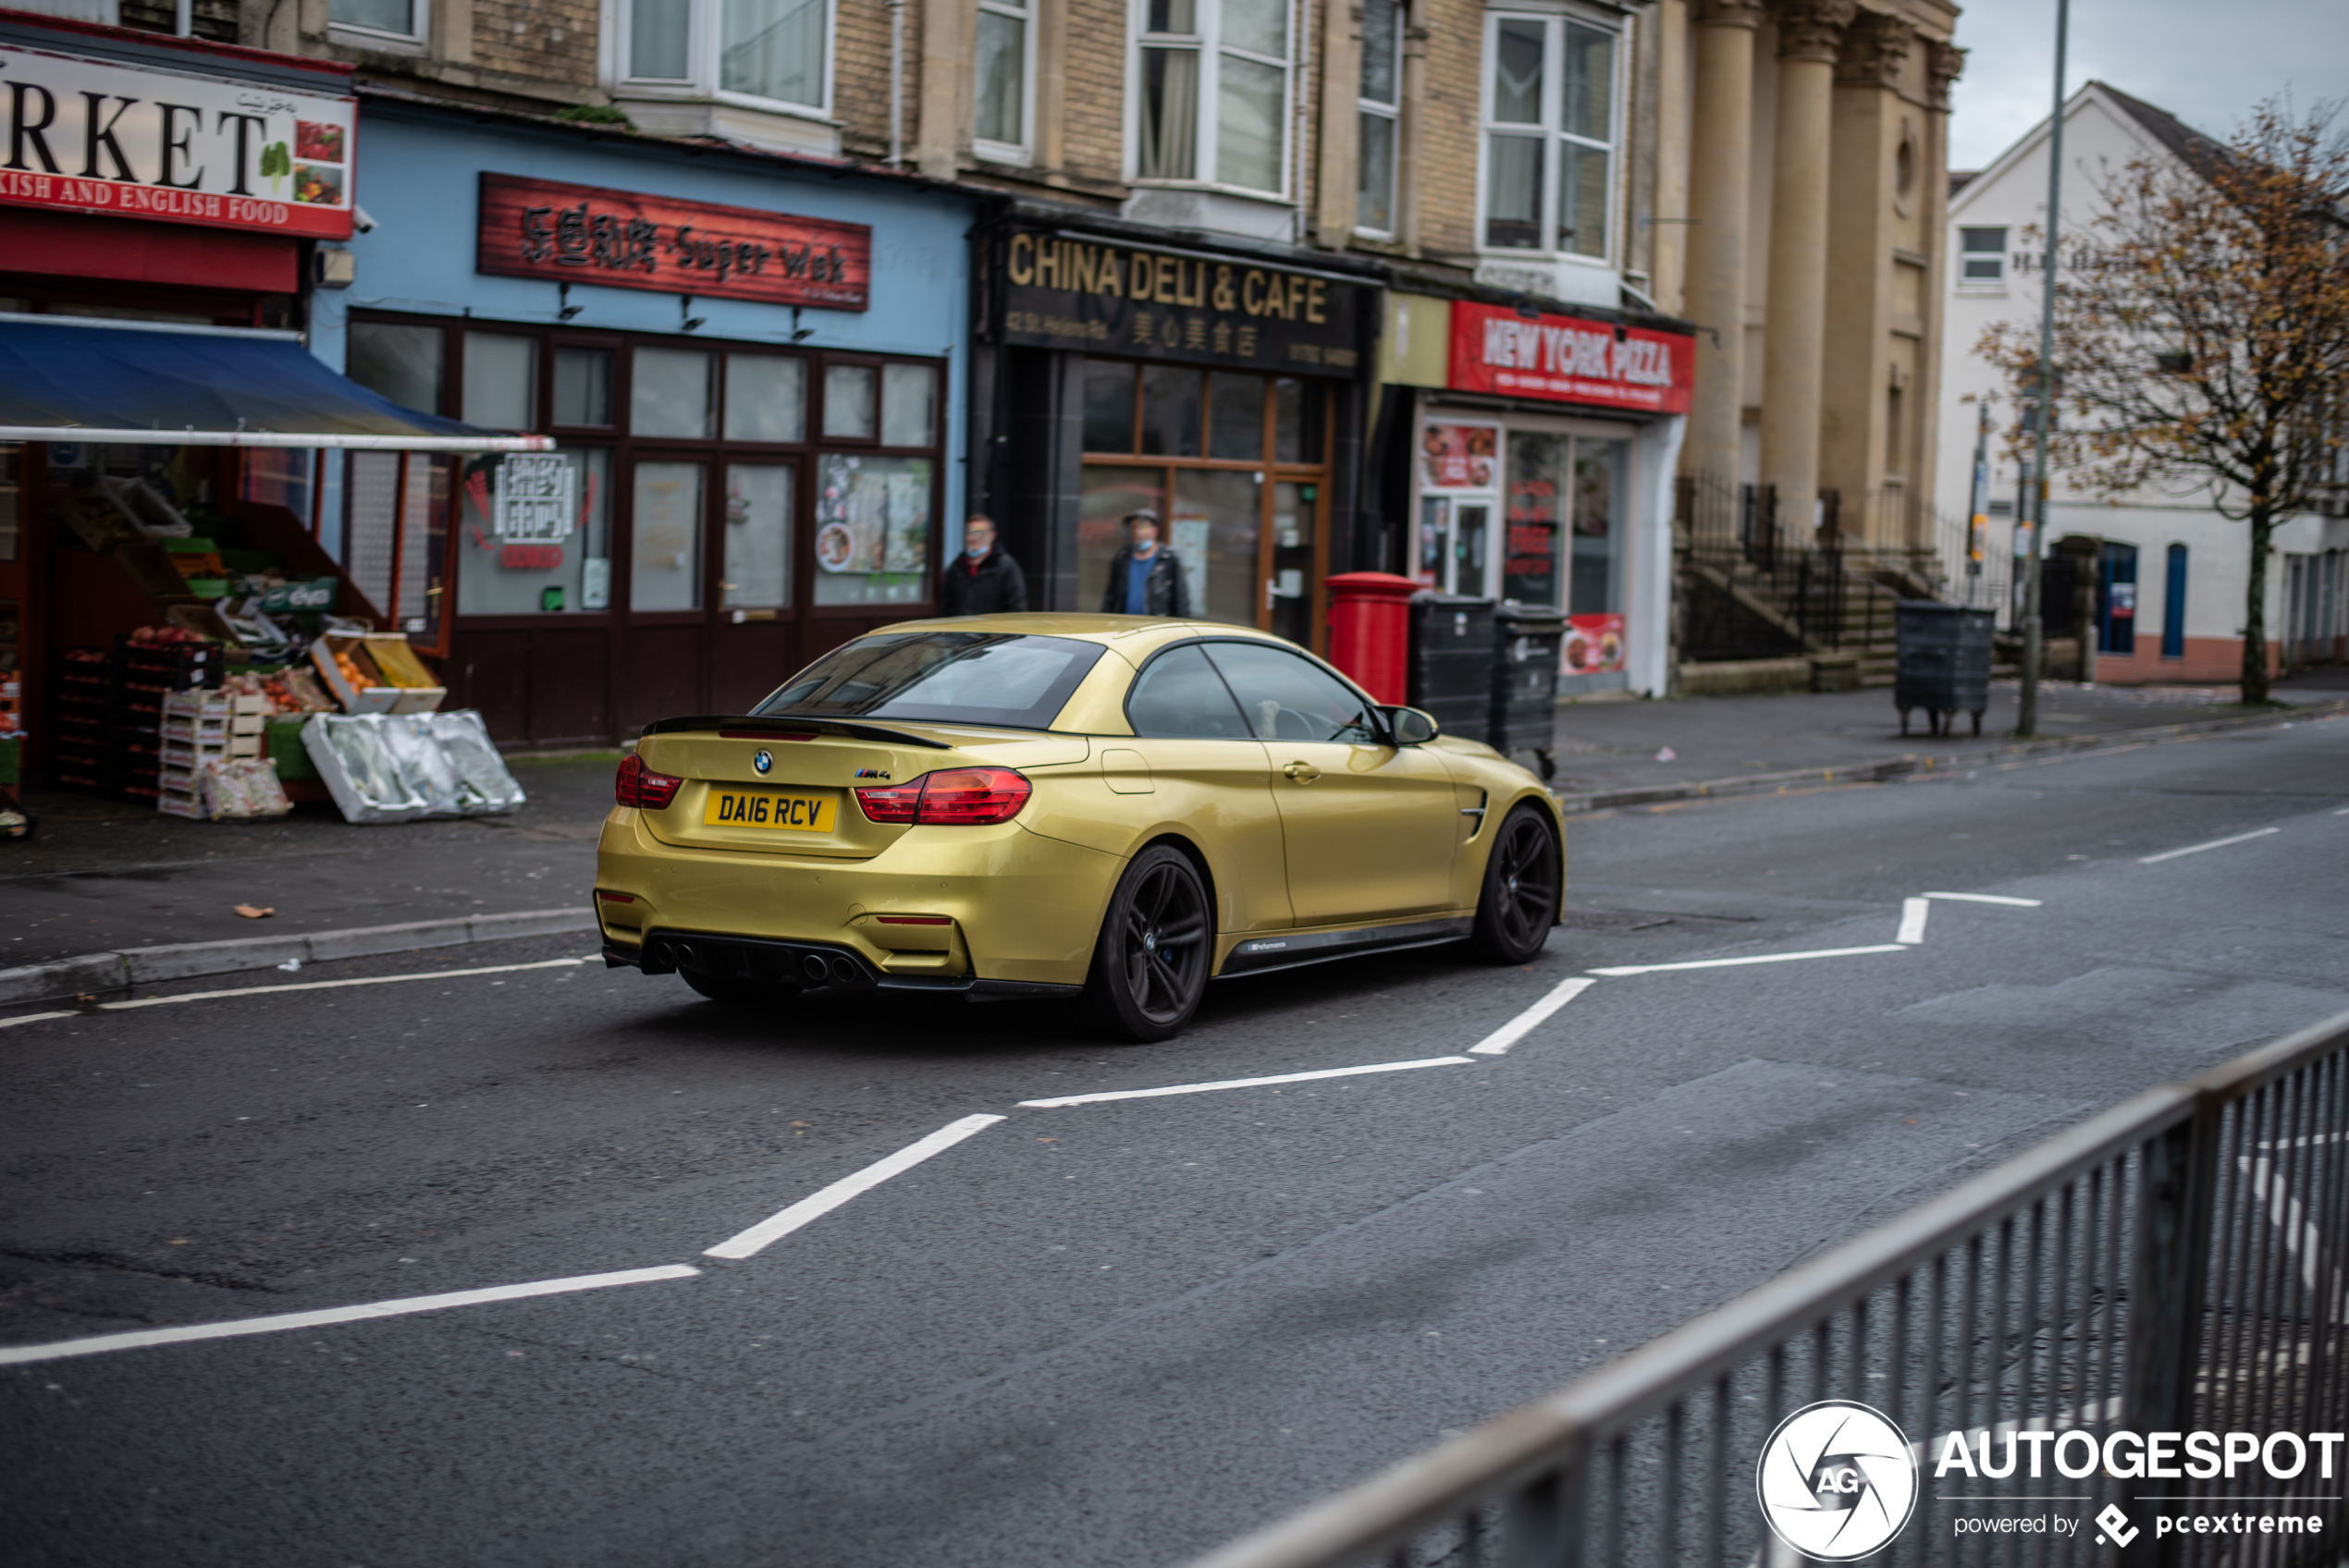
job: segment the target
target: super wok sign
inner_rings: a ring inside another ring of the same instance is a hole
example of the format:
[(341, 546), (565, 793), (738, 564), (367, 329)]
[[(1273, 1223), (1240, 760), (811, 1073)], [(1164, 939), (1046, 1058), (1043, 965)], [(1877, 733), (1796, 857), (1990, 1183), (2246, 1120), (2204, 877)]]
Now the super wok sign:
[(1562, 315), (1520, 316), (1516, 311), (1460, 300), (1453, 305), (1448, 386), (1456, 389), (1657, 413), (1684, 413), (1690, 406), (1694, 362), (1694, 339), (1688, 336)]
[(0, 203), (327, 239), (348, 239), (353, 229), (351, 177), (356, 101), (187, 73), (132, 67), (0, 44)]

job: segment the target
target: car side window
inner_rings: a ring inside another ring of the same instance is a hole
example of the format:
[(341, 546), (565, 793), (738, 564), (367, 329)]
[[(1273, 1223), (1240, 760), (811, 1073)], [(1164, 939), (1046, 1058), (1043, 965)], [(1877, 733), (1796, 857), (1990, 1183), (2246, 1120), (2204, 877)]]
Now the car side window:
[(1273, 646), (1237, 643), (1211, 643), (1209, 655), (1229, 684), (1256, 737), (1267, 741), (1374, 742), (1380, 738), (1376, 720), (1363, 698), (1308, 659)]
[(1175, 648), (1151, 660), (1137, 679), (1126, 704), (1127, 717), (1138, 737), (1247, 740), (1251, 734), (1230, 692), (1199, 645)]

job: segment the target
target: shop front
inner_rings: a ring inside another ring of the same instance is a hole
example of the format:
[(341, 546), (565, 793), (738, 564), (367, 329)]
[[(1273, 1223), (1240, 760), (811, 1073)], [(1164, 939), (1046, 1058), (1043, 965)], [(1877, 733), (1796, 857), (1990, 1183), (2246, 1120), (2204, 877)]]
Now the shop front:
[(1694, 362), (1692, 338), (1674, 326), (1564, 316), (1472, 301), (1396, 295), (1380, 429), (1391, 450), (1386, 490), (1390, 529), (1406, 573), (1433, 591), (1558, 608), (1568, 616), (1558, 690), (1567, 696), (1615, 690), (1662, 695), (1669, 668), (1671, 484)]
[[(623, 136), (369, 102), (364, 114), (372, 229), (352, 241), (356, 278), (318, 313), (351, 377), (398, 402), (484, 427), (550, 437), (549, 453), (451, 458), (400, 483), (393, 461), (353, 459), (342, 550), (357, 578), (410, 605), (401, 584), (441, 571), (454, 602), (444, 652), (452, 703), (480, 709), (503, 745), (610, 744), (662, 716), (744, 710), (811, 657), (873, 627), (930, 613), (948, 517), (958, 517), (963, 397), (958, 352), (967, 329), (969, 202), (915, 182), (855, 178), (757, 154), (646, 144)], [(438, 507), (449, 521), (440, 535), (410, 524)], [(439, 562), (418, 562), (409, 543), (422, 536)]]
[(1363, 383), (1377, 289), (1363, 278), (1275, 265), (1262, 258), (1167, 248), (1013, 220), (983, 238), (985, 337), (977, 360), (985, 489), (981, 498), (1033, 585), (1031, 602), (1054, 610), (1100, 610), (1132, 515), (1154, 517), (1181, 571), (1191, 616), (1261, 628), (1316, 649), (1322, 643), (1323, 579), (1357, 563), (1356, 499)]

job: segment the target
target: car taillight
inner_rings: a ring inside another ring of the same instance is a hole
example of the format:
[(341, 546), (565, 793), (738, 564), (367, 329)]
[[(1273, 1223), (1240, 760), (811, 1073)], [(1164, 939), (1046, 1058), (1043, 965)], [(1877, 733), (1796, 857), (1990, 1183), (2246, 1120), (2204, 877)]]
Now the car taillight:
[(855, 792), (867, 817), (875, 823), (948, 826), (996, 825), (1013, 819), (1032, 793), (1032, 783), (1015, 770), (990, 767), (941, 770), (902, 784), (857, 789)]
[(622, 759), (616, 775), (614, 795), (618, 805), (651, 810), (666, 809), (683, 782), (682, 778), (656, 772), (648, 768), (636, 754), (632, 753)]

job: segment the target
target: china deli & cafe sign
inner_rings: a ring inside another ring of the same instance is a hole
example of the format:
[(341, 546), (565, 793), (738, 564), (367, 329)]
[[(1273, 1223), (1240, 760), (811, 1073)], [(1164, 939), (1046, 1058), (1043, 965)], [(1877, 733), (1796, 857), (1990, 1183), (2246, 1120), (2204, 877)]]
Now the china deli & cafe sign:
[(854, 311), (868, 308), (872, 233), (868, 226), (484, 172), (480, 178), (476, 267), (482, 273), (681, 294)]
[(1453, 388), (1654, 413), (1685, 413), (1690, 407), (1694, 363), (1694, 339), (1689, 336), (1549, 313), (1529, 319), (1509, 309), (1457, 300), (1452, 306), (1448, 386)]
[(1353, 374), (1360, 362), (1359, 286), (1324, 276), (1244, 263), (1176, 254), (1038, 230), (1014, 229), (997, 251), (1002, 343), (1287, 373)]
[(0, 203), (341, 240), (352, 234), (351, 164), (356, 99), (312, 94), (281, 87), (121, 65), (0, 43)]

